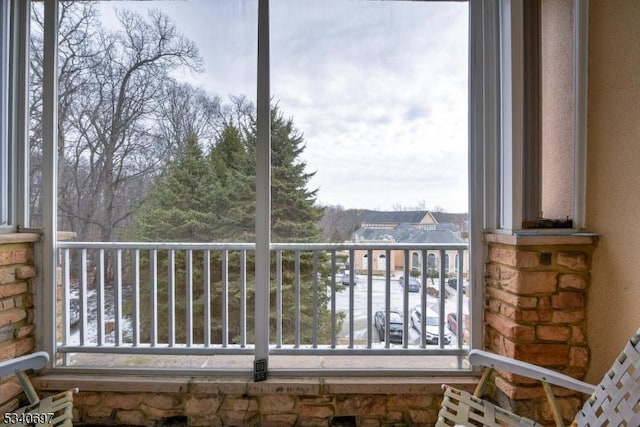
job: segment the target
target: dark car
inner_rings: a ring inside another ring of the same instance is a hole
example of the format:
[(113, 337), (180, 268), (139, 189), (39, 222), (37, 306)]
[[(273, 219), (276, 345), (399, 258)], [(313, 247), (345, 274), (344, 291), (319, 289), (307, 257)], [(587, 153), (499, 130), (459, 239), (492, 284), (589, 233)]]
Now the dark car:
[[(449, 280), (448, 278), (447, 284), (452, 288), (456, 290), (458, 289), (458, 282), (457, 278), (450, 278)], [(466, 294), (467, 292), (468, 284), (463, 282), (463, 294)]]
[[(399, 313), (395, 311), (390, 311), (390, 321), (389, 326), (390, 342), (403, 343), (403, 316)], [(374, 315), (374, 325), (377, 330), (381, 342), (385, 340), (385, 311), (377, 311)]]
[[(409, 292), (419, 292), (421, 288), (421, 286), (420, 282), (417, 278), (410, 276), (409, 279), (408, 288)], [(405, 283), (404, 276), (400, 276), (399, 280), (399, 284), (403, 287)]]

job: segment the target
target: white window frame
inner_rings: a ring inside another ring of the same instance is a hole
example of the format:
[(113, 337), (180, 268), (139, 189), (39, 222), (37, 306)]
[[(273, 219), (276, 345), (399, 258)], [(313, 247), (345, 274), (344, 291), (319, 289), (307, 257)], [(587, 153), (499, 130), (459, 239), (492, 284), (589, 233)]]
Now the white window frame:
[[(523, 204), (522, 126), (523, 78), (522, 74), (523, 0), (469, 0), (469, 149), (470, 271), (472, 283), (472, 347), (482, 347), (482, 325), (484, 261), (486, 249), (481, 235), (486, 231), (513, 232), (521, 228)], [(257, 132), (256, 279), (261, 285), (256, 288), (256, 301), (269, 301), (270, 214), (271, 193), (270, 152), (269, 0), (258, 0), (258, 55)], [(57, 206), (57, 177), (55, 166), (57, 162), (57, 119), (57, 76), (55, 72), (57, 60), (58, 0), (45, 0), (44, 72), (45, 78), (43, 91), (44, 155), (43, 175), (47, 177), (43, 191), (43, 260), (40, 272), (42, 283), (55, 284), (55, 269)], [(574, 224), (578, 229), (584, 226), (586, 175), (586, 103), (588, 0), (574, 0), (576, 23), (576, 113), (574, 211)], [(9, 223), (12, 210), (23, 219), (27, 218), (28, 178), (24, 169), (17, 173), (9, 167), (9, 143), (8, 116), (3, 113), (0, 119), (0, 224)], [(9, 68), (7, 11), (11, 5), (29, 0), (0, 0), (3, 14), (0, 51), (0, 104), (6, 112), (9, 101)], [(256, 341), (255, 360), (267, 360), (269, 353), (269, 309), (263, 305), (256, 305), (255, 320)], [(55, 286), (42, 286), (42, 292), (38, 295), (39, 319), (42, 325), (55, 325)], [(38, 328), (38, 347), (55, 354), (56, 330), (52, 328)], [(10, 176), (16, 176), (22, 189), (10, 192), (21, 194), (22, 200), (18, 203), (7, 196)], [(27, 112), (20, 106), (19, 115), (26, 117)], [(26, 130), (21, 128), (14, 133), (22, 135)], [(28, 21), (24, 16), (20, 19), (26, 26)], [(23, 51), (20, 63), (27, 59)], [(19, 91), (25, 87), (22, 81)]]
[(10, 38), (10, 4), (9, 0), (0, 0), (0, 113), (0, 219), (0, 228), (5, 229), (11, 227), (10, 211), (11, 199), (11, 194), (9, 190), (9, 181), (11, 172), (9, 158), (9, 133), (8, 129), (9, 93), (9, 68), (10, 46), (9, 42)]
[[(498, 232), (523, 233), (522, 224), (525, 217), (525, 206), (539, 204), (540, 188), (534, 185), (537, 179), (529, 174), (541, 174), (540, 170), (525, 170), (526, 157), (524, 143), (526, 129), (524, 111), (525, 96), (524, 43), (524, 0), (499, 0), (498, 6), (493, 5), (490, 18), (494, 20), (497, 11), (499, 24), (498, 49), (497, 56), (485, 54), (489, 75), (485, 76), (484, 87), (489, 103), (484, 105), (489, 116), (484, 120), (485, 132), (484, 146), (488, 148), (487, 154), (492, 157), (486, 165), (485, 179), (488, 185), (485, 229)], [(585, 227), (586, 193), (586, 135), (588, 20), (588, 0), (573, 0), (575, 36), (574, 37), (575, 77), (573, 90), (576, 101), (574, 116), (574, 149), (573, 228), (564, 232), (572, 233)], [(495, 85), (499, 90), (499, 100), (491, 99), (496, 92), (490, 89)], [(484, 48), (495, 49), (495, 39)], [(527, 233), (537, 233), (528, 228)], [(498, 129), (490, 129), (498, 123)], [(495, 196), (491, 193), (497, 189)]]
[(28, 85), (29, 65), (28, 50), (30, 5), (28, 1), (10, 0), (0, 0), (0, 113), (0, 174), (0, 232), (13, 232), (28, 228), (29, 175), (28, 168), (29, 145), (28, 140)]

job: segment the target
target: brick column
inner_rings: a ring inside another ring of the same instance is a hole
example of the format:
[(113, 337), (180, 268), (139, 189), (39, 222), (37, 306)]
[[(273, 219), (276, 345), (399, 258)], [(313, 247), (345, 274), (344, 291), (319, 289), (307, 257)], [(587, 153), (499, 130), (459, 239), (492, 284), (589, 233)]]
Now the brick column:
[[(33, 279), (35, 275), (35, 270), (33, 262), (33, 243), (39, 241), (41, 235), (28, 233), (0, 234), (0, 357), (2, 361), (20, 356), (32, 352), (35, 347), (35, 336), (33, 290)], [(21, 388), (14, 377), (0, 378), (0, 415), (19, 406), (17, 397), (21, 392)]]
[[(590, 278), (590, 267), (592, 254), (598, 239), (592, 235), (516, 236), (487, 233), (485, 237), (488, 247), (485, 318), (485, 346), (489, 351), (556, 370), (580, 379), (585, 376), (590, 358), (586, 334), (585, 300)], [(521, 377), (501, 372), (495, 375), (495, 399), (502, 406), (546, 424), (552, 423), (553, 419), (541, 386)], [(582, 403), (584, 396), (559, 389), (557, 395), (559, 405), (566, 420), (570, 422)]]

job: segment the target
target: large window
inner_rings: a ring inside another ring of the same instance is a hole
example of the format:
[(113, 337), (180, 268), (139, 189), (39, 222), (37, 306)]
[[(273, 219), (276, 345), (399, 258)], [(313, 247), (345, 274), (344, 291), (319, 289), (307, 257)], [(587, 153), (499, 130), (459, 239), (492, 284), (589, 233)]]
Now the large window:
[[(2, 0), (2, 27), (0, 31), (0, 226), (13, 230), (18, 225), (42, 226), (45, 233), (43, 283), (55, 283), (56, 230), (70, 230), (82, 241), (155, 240), (230, 241), (255, 243), (255, 256), (219, 262), (256, 263), (256, 299), (268, 300), (270, 243), (311, 242), (320, 234), (308, 225), (318, 219), (320, 203), (357, 208), (368, 204), (369, 209), (442, 208), (458, 211), (471, 210), (472, 278), (481, 276), (482, 248), (479, 233), (484, 229), (518, 230), (527, 214), (524, 197), (531, 175), (523, 163), (522, 127), (525, 83), (523, 41), (528, 15), (519, 2), (333, 2), (329, 8), (308, 2), (271, 1), (271, 11), (259, 13), (258, 2), (159, 2), (156, 11), (147, 15), (148, 2), (115, 2), (97, 2), (59, 3), (57, 19), (46, 19), (38, 2), (32, 4), (30, 98), (26, 91), (26, 47), (19, 44), (27, 24), (18, 1)], [(114, 267), (123, 265), (117, 251), (104, 250), (95, 264), (102, 277), (121, 278)], [(269, 336), (269, 305), (255, 312), (256, 337)], [(48, 324), (56, 310), (53, 288), (42, 293), (43, 324)], [(308, 260), (293, 257), (290, 264), (302, 271), (294, 276), (322, 277)], [(576, 103), (581, 109), (584, 52), (575, 61)], [(388, 275), (401, 264), (376, 254), (378, 263), (366, 262)], [(348, 290), (351, 347), (356, 334), (353, 286)], [(48, 350), (56, 350), (56, 331), (51, 328), (42, 341)], [(583, 164), (575, 162), (573, 192), (579, 193)], [(472, 305), (482, 308), (481, 290), (471, 289)], [(480, 327), (473, 322), (472, 342), (481, 343)], [(298, 299), (314, 294), (298, 287), (291, 294)], [(121, 316), (127, 309), (115, 294), (112, 300)], [(26, 101), (32, 99), (31, 127), (28, 133)], [(264, 41), (271, 36), (269, 49), (256, 49), (255, 39)], [(298, 335), (306, 315), (293, 314)], [(575, 123), (576, 145), (581, 139), (581, 123)], [(305, 320), (317, 325), (320, 314), (314, 313)], [(31, 219), (25, 223), (27, 201), (31, 201)], [(574, 35), (578, 41), (585, 30), (577, 25)], [(31, 170), (23, 158), (31, 148)], [(220, 26), (208, 26), (211, 16), (220, 20)], [(270, 342), (255, 342), (263, 353)], [(473, 203), (467, 205), (469, 181)], [(425, 269), (436, 263), (429, 255)], [(576, 197), (574, 210), (580, 209), (580, 197)], [(95, 265), (84, 259), (82, 269)], [(193, 313), (187, 308), (187, 326)], [(46, 45), (57, 37), (58, 46)]]

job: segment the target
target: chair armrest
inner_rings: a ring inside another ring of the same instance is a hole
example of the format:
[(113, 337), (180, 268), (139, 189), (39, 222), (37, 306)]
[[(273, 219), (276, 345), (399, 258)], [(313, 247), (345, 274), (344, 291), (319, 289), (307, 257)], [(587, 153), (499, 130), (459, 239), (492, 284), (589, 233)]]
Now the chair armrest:
[(552, 370), (540, 367), (535, 365), (492, 353), (480, 350), (471, 350), (469, 354), (469, 360), (472, 366), (481, 366), (493, 368), (545, 382), (590, 395), (595, 391), (595, 386), (575, 379), (571, 377)]
[(13, 374), (31, 369), (39, 370), (45, 367), (49, 359), (48, 353), (44, 352), (38, 352), (26, 355), (0, 362), (0, 377), (8, 376)]

